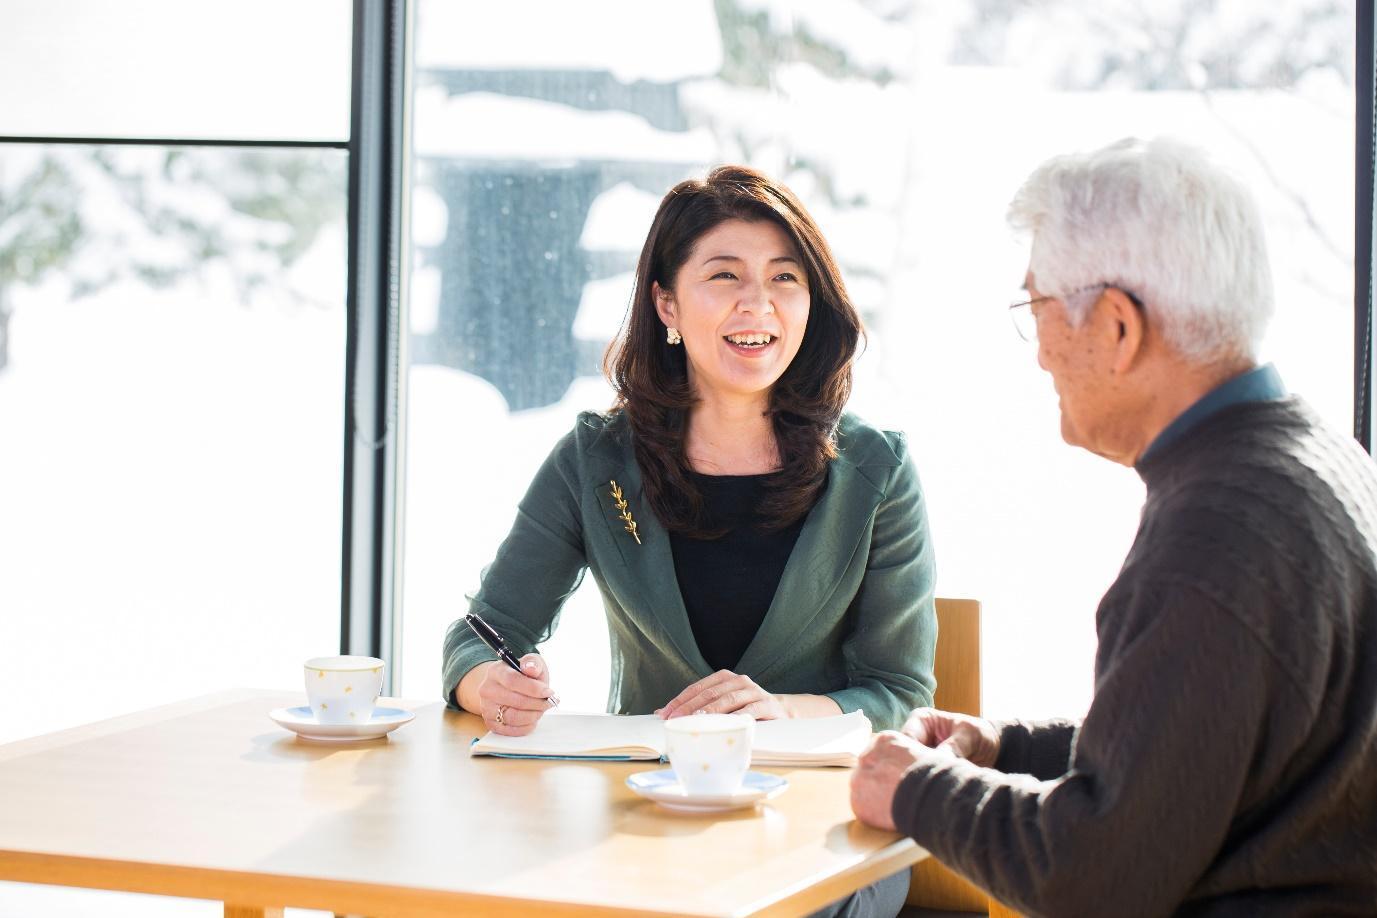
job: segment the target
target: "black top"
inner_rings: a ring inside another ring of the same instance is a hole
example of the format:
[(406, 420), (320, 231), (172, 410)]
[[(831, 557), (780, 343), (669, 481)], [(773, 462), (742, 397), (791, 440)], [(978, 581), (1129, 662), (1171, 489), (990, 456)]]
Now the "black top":
[(705, 660), (714, 670), (735, 668), (766, 615), (802, 526), (804, 517), (780, 531), (764, 532), (756, 527), (758, 505), (764, 494), (765, 475), (712, 476), (693, 473), (693, 480), (704, 498), (708, 528), (728, 527), (730, 531), (720, 539), (702, 540), (671, 532), (670, 539), (678, 583), (697, 644)]

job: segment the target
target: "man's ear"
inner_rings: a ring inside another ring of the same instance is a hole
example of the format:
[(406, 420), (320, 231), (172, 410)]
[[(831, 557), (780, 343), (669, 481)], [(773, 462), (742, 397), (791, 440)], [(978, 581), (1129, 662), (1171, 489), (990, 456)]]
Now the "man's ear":
[(1107, 310), (1107, 318), (1117, 333), (1112, 369), (1117, 374), (1127, 373), (1142, 356), (1147, 334), (1146, 319), (1143, 312), (1126, 293), (1116, 287), (1106, 287), (1096, 307)]
[(665, 290), (657, 281), (652, 283), (652, 295), (654, 300), (656, 311), (664, 324), (668, 327), (676, 325), (675, 305), (672, 294)]

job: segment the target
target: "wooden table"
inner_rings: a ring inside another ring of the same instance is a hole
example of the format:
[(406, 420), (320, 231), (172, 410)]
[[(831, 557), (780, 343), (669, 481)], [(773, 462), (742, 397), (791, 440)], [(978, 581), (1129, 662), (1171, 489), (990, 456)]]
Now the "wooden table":
[(908, 840), (858, 824), (848, 808), (848, 769), (769, 769), (790, 780), (788, 791), (755, 810), (709, 815), (674, 814), (630, 793), (624, 778), (655, 763), (591, 763), (470, 758), (466, 747), (482, 726), (477, 718), (430, 703), (387, 702), (417, 711), (416, 720), (381, 740), (332, 746), (298, 739), (269, 721), (268, 710), (304, 702), (292, 693), (239, 690), (202, 698), (0, 747), (0, 879), (221, 900), (233, 918), (279, 914), (284, 905), (371, 916), (575, 914), (794, 915), (806, 913), (924, 858), (925, 852)]

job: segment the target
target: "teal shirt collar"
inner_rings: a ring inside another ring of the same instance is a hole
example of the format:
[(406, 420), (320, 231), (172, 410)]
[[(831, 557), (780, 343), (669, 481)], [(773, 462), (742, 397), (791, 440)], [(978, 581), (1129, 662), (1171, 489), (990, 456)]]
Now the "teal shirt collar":
[(1287, 391), (1277, 369), (1270, 363), (1251, 370), (1221, 384), (1201, 398), (1164, 428), (1138, 459), (1137, 466), (1149, 460), (1152, 456), (1183, 437), (1187, 432), (1212, 415), (1228, 407), (1242, 403), (1279, 400), (1286, 397)]

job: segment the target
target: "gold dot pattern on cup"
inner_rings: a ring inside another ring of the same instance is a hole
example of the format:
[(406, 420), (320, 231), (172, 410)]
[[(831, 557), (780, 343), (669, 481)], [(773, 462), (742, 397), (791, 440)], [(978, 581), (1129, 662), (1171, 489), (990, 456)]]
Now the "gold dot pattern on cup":
[(729, 736), (726, 740), (726, 746), (730, 746), (734, 745), (735, 739)]
[(703, 772), (708, 772), (710, 769), (710, 765), (707, 763), (703, 763), (701, 767)]
[(348, 693), (352, 692), (352, 686), (348, 685), (346, 685), (344, 689), (345, 692)]
[(325, 676), (325, 672), (323, 671), (318, 671), (318, 678), (319, 678), (323, 679)]
[(349, 715), (351, 719), (352, 719), (356, 718), (356, 712), (350, 710)]
[(328, 709), (328, 704), (327, 704), (323, 702), (321, 704), (321, 709), (324, 710)]
[(375, 674), (379, 673), (381, 671), (381, 667), (377, 668), (375, 668), (371, 671)]

